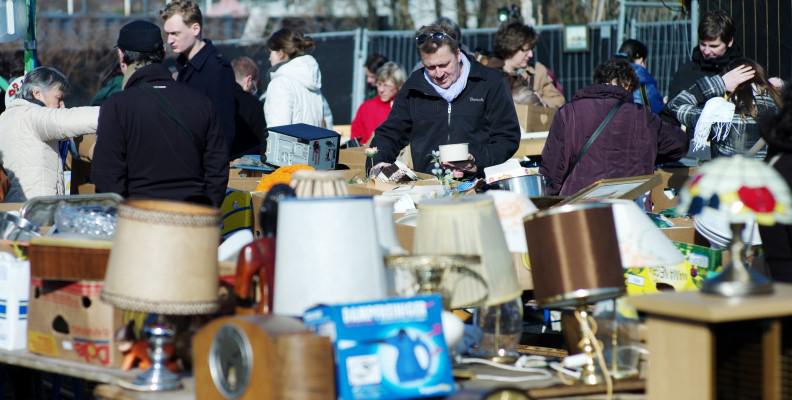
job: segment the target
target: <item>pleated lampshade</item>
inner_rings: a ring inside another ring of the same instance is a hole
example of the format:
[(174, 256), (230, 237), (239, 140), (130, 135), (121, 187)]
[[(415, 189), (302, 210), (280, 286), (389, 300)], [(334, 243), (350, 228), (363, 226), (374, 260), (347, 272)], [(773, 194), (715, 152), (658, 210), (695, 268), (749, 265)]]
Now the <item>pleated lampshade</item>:
[(101, 299), (122, 309), (162, 314), (183, 315), (204, 314), (214, 312), (218, 306), (218, 273), (217, 250), (220, 239), (220, 211), (213, 208), (181, 202), (153, 200), (128, 200), (121, 204), (118, 211), (118, 223), (109, 259)]
[(294, 173), (290, 184), (295, 190), (297, 197), (324, 197), (347, 196), (347, 184), (342, 175), (337, 172), (328, 171), (301, 170)]
[(487, 305), (497, 305), (517, 298), (521, 293), (513, 263), (493, 200), (489, 195), (474, 195), (457, 199), (449, 198), (426, 200), (420, 203), (413, 246), (413, 255), (446, 255), (450, 254), (469, 255), (479, 255), (482, 263), (468, 267), (485, 279), (486, 289), (477, 280), (460, 280), (455, 286), (451, 308), (464, 307), (480, 298), (484, 290), (488, 291)]

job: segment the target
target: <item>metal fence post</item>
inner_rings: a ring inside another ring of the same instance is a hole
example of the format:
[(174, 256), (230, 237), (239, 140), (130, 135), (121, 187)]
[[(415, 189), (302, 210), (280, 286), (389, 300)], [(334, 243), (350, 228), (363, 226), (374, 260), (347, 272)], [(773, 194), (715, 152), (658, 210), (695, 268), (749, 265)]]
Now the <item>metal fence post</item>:
[(621, 0), (619, 3), (619, 12), (617, 34), (617, 46), (619, 46), (623, 43), (624, 39), (625, 28), (627, 15), (627, 6), (625, 0)]
[(699, 0), (692, 0), (691, 3), (690, 17), (691, 25), (691, 48), (695, 48), (698, 44), (699, 39), (698, 36), (699, 14)]
[(363, 70), (368, 51), (368, 29), (364, 28), (359, 28), (355, 30), (354, 41), (354, 65), (352, 91), (351, 108), (351, 118), (354, 118), (356, 112), (359, 106), (365, 99), (365, 82)]

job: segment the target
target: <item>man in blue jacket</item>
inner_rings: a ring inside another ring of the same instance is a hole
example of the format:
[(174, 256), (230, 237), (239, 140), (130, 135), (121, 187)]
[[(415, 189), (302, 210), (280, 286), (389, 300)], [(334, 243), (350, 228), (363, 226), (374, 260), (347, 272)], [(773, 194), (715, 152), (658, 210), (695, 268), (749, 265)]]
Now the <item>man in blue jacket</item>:
[(439, 25), (433, 24), (421, 28), (416, 35), (416, 45), (424, 67), (412, 73), (396, 97), (387, 120), (376, 130), (371, 146), (378, 149), (373, 163), (392, 163), (405, 145), (410, 144), (414, 168), (419, 171), (430, 173), (433, 168), (431, 152), (444, 144), (469, 143), (469, 160), (446, 166), (469, 175), (482, 175), (485, 167), (502, 163), (511, 157), (519, 147), (520, 130), (512, 97), (500, 73), (470, 60), (461, 52), (458, 39), (453, 33)]
[(234, 96), (235, 78), (233, 70), (230, 64), (210, 41), (202, 38), (202, 14), (197, 4), (191, 1), (172, 0), (160, 13), (168, 44), (177, 56), (178, 77), (176, 81), (185, 83), (208, 97), (216, 110), (229, 150), (235, 135), (235, 116), (236, 112)]

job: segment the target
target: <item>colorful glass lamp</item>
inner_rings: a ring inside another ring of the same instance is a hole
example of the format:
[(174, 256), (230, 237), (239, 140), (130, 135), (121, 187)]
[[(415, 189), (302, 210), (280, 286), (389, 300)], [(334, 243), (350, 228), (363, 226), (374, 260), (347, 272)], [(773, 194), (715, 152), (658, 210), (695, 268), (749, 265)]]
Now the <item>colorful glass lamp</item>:
[(779, 173), (762, 161), (738, 156), (720, 158), (703, 165), (699, 170), (685, 185), (680, 194), (677, 212), (693, 215), (708, 213), (720, 213), (720, 217), (730, 222), (732, 237), (729, 248), (732, 255), (731, 260), (720, 274), (704, 281), (702, 292), (726, 296), (742, 296), (772, 293), (773, 287), (770, 279), (755, 271), (748, 269), (745, 244), (742, 233), (746, 226), (755, 222), (762, 225), (772, 225), (776, 223), (792, 223), (792, 199), (789, 188)]

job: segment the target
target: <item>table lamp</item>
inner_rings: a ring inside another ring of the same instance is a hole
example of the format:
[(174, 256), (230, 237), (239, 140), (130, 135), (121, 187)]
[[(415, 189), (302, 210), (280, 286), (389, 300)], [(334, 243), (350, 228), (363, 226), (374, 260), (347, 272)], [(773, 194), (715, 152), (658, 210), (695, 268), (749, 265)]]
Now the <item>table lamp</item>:
[[(554, 208), (528, 216), (524, 222), (525, 231), (535, 288), (535, 296), (540, 307), (551, 308), (574, 308), (582, 333), (582, 339), (578, 344), (585, 358), (580, 378), (583, 383), (592, 385), (601, 383), (603, 378), (610, 383), (609, 377), (600, 373), (594, 363), (595, 352), (601, 354), (601, 348), (589, 323), (591, 317), (587, 311), (586, 305), (603, 300), (618, 297), (625, 292), (624, 281), (619, 244), (611, 205), (604, 203), (585, 203)], [(602, 357), (598, 356), (602, 370), (606, 370)]]
[(181, 388), (180, 378), (165, 367), (166, 356), (164, 346), (172, 340), (173, 330), (164, 323), (163, 315), (191, 315), (212, 313), (218, 309), (218, 278), (217, 249), (220, 239), (220, 214), (218, 209), (186, 203), (154, 200), (128, 200), (121, 204), (118, 210), (118, 223), (109, 259), (101, 299), (121, 309), (158, 314), (158, 323), (145, 328), (150, 333), (152, 366), (132, 382), (122, 381), (120, 385), (131, 389), (149, 391), (172, 390)]
[(792, 223), (792, 201), (789, 188), (780, 174), (768, 165), (761, 161), (737, 155), (737, 156), (718, 158), (704, 165), (686, 182), (679, 196), (678, 212), (693, 215), (709, 213), (718, 213), (720, 217), (730, 222), (732, 235), (729, 247), (731, 254), (731, 261), (726, 265), (721, 273), (704, 281), (701, 290), (705, 293), (727, 296), (742, 296), (773, 293), (772, 281), (758, 272), (749, 269), (746, 251), (749, 247), (745, 244), (742, 233), (746, 226), (750, 226), (755, 222), (762, 225), (772, 225), (776, 223)]
[(457, 283), (450, 307), (455, 308), (466, 307), (484, 294), (489, 293), (486, 302), (480, 313), (479, 324), (485, 333), (478, 351), (480, 356), (506, 362), (516, 356), (516, 349), (522, 330), (522, 305), (520, 299), (522, 291), (519, 285), (512, 257), (508, 247), (492, 197), (484, 194), (457, 198), (445, 198), (426, 200), (418, 204), (418, 213), (412, 255), (444, 255), (448, 254), (477, 255), (481, 257), (481, 264), (468, 266), (485, 280), (486, 288), (473, 280), (462, 280)]
[(386, 298), (386, 282), (382, 251), (378, 241), (374, 204), (371, 197), (327, 197), (299, 198), (281, 199), (279, 206), (275, 257), (274, 312), (280, 315), (301, 317), (305, 310), (317, 304), (344, 303)]
[(347, 185), (342, 175), (337, 172), (331, 171), (301, 170), (294, 173), (290, 184), (295, 190), (297, 197), (324, 197), (345, 196), (348, 194)]

